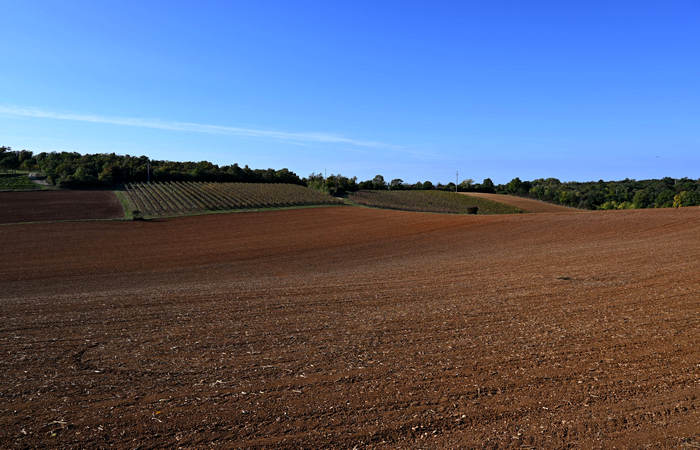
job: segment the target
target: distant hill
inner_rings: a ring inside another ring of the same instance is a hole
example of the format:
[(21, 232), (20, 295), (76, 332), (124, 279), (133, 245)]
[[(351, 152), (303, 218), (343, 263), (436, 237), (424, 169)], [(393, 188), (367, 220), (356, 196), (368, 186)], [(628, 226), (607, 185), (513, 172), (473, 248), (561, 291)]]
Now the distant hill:
[(375, 207), (404, 210), (430, 212), (472, 214), (505, 214), (522, 212), (519, 208), (482, 198), (464, 196), (456, 193), (443, 191), (407, 190), (390, 191), (384, 190), (363, 190), (349, 194), (349, 199), (356, 204)]
[(515, 207), (520, 209), (524, 212), (529, 213), (556, 212), (566, 212), (581, 211), (577, 209), (570, 207), (558, 205), (542, 201), (528, 198), (502, 194), (482, 193), (471, 192), (469, 193), (459, 193), (468, 197), (488, 200)]

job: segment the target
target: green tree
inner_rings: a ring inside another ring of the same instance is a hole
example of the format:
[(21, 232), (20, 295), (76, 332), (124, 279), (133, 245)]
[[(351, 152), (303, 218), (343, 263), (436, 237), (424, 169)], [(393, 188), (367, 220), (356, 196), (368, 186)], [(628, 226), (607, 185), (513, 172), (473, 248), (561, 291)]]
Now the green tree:
[(674, 198), (673, 207), (683, 207), (700, 205), (700, 194), (694, 191), (682, 191), (675, 195)]
[(0, 168), (7, 170), (17, 170), (20, 165), (20, 161), (19, 156), (20, 152), (11, 151), (10, 147), (2, 147), (3, 150), (0, 154)]
[(5, 159), (9, 152), (11, 152), (11, 148), (9, 147), (4, 146), (0, 146), (0, 170), (5, 170), (7, 169), (5, 165)]
[(387, 188), (387, 185), (385, 181), (383, 176), (378, 174), (372, 180), (372, 185), (373, 189), (378, 190), (383, 190)]
[(658, 208), (671, 207), (673, 206), (674, 196), (674, 191), (667, 188), (658, 193), (654, 202), (654, 207)]
[(490, 178), (485, 178), (479, 187), (479, 191), (482, 192), (489, 193), (493, 193), (496, 191), (495, 186), (493, 182)]
[(520, 179), (519, 177), (514, 177), (510, 182), (506, 184), (505, 189), (507, 193), (515, 195), (522, 193), (523, 189), (523, 183)]
[(466, 179), (459, 183), (459, 190), (462, 191), (471, 191), (473, 187), (474, 183), (474, 180), (469, 178), (470, 179)]
[(645, 188), (646, 189), (641, 189), (635, 192), (632, 203), (634, 206), (634, 208), (647, 208), (653, 206), (654, 198), (653, 194), (649, 189)]
[(392, 179), (389, 185), (391, 190), (399, 190), (403, 188), (404, 181), (402, 179), (398, 178), (394, 179)]
[(118, 168), (113, 165), (104, 166), (103, 170), (99, 173), (98, 177), (98, 181), (102, 184), (106, 185), (110, 185), (114, 184), (116, 178), (118, 178)]
[(320, 191), (327, 192), (324, 178), (322, 173), (312, 173), (305, 179), (306, 186)]

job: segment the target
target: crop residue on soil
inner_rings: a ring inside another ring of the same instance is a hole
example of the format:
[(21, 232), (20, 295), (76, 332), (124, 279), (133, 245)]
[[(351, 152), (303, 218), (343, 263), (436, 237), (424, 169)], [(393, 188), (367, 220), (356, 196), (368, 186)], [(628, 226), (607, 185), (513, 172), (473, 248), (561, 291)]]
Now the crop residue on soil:
[(698, 446), (700, 366), (700, 208), (495, 216), (448, 216), (359, 208), (323, 208), (193, 217), (147, 222), (73, 222), (0, 227), (0, 350), (0, 447), (167, 446), (201, 447), (302, 446), (460, 447), (485, 445), (546, 447), (583, 446)]

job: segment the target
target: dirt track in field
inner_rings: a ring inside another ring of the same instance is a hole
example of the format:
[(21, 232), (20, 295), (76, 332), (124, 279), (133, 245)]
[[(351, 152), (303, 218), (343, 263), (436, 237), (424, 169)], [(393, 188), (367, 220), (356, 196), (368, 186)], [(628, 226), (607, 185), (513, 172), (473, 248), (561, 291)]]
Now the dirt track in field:
[(0, 224), (9, 223), (44, 221), (121, 218), (124, 214), (123, 208), (113, 192), (109, 191), (76, 191), (64, 190), (57, 191), (0, 192)]
[(481, 198), (512, 206), (520, 209), (526, 212), (532, 213), (553, 212), (575, 212), (580, 210), (564, 206), (527, 198), (509, 195), (499, 194), (470, 192), (461, 194), (463, 195)]
[(700, 208), (492, 216), (456, 216), (342, 207), (192, 217), (150, 222), (81, 222), (0, 226), (0, 352), (0, 447), (115, 447), (299, 446), (456, 447), (485, 445), (549, 447), (578, 446), (678, 447), (700, 445)]

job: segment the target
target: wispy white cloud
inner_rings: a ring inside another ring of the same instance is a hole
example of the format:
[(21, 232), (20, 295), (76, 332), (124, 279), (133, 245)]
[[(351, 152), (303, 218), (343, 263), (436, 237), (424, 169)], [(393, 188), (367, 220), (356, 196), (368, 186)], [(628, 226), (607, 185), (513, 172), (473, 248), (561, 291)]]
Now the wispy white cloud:
[(164, 121), (158, 119), (119, 117), (49, 111), (44, 109), (4, 105), (0, 105), (0, 114), (18, 117), (24, 117), (96, 123), (166, 130), (226, 135), (265, 139), (270, 139), (295, 143), (343, 144), (358, 147), (382, 148), (400, 150), (401, 146), (379, 142), (356, 139), (334, 134), (319, 132), (292, 132), (206, 124), (188, 122)]

